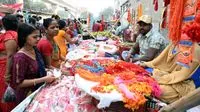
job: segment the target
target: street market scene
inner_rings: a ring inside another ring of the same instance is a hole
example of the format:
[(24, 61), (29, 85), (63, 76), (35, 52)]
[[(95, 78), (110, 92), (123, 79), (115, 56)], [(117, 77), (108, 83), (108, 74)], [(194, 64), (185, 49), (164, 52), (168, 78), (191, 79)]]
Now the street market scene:
[(200, 0), (0, 0), (0, 112), (200, 112)]

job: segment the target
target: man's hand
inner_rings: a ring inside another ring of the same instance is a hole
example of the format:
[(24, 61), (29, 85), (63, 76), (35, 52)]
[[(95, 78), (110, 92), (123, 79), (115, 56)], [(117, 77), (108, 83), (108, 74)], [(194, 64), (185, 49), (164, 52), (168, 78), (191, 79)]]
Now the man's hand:
[(125, 60), (126, 62), (130, 62), (131, 57), (131, 53), (129, 53)]
[(148, 67), (147, 66), (144, 62), (140, 62), (138, 65), (144, 68)]

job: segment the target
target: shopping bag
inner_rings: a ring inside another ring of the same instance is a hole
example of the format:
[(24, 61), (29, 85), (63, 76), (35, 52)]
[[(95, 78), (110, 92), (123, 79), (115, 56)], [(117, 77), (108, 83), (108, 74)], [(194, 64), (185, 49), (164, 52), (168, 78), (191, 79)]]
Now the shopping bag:
[(16, 97), (15, 92), (10, 86), (9, 84), (3, 96), (2, 101), (3, 103), (8, 102), (15, 102), (16, 101)]

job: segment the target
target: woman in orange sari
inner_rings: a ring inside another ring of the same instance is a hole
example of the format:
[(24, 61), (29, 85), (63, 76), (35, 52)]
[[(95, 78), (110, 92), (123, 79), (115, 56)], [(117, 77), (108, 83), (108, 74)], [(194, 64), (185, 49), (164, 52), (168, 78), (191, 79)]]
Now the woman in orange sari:
[[(17, 49), (17, 32), (18, 24), (17, 17), (13, 15), (7, 15), (2, 19), (3, 25), (6, 31), (7, 32), (1, 35), (0, 36), (0, 85), (1, 83), (0, 90), (0, 100), (1, 102), (4, 93), (7, 87), (6, 82), (9, 83), (10, 81), (10, 68), (12, 60), (12, 56), (16, 53)], [(0, 112), (10, 112), (15, 106), (15, 104), (13, 103), (4, 103), (0, 102)]]
[(65, 57), (67, 53), (67, 47), (66, 45), (67, 41), (66, 43), (67, 39), (67, 38), (71, 38), (67, 36), (66, 32), (65, 32), (67, 28), (66, 25), (65, 21), (61, 20), (58, 21), (59, 26), (59, 30), (58, 35), (54, 37), (54, 40), (57, 44), (60, 50), (60, 57), (64, 59), (65, 59)]

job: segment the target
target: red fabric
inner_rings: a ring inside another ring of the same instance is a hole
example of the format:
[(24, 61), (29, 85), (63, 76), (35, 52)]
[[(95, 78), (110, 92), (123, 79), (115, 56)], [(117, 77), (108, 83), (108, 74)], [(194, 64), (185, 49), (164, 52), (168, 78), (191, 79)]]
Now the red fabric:
[(7, 86), (4, 79), (6, 79), (4, 77), (6, 70), (6, 59), (1, 59), (0, 62), (0, 85), (1, 83), (0, 90), (0, 112), (9, 112), (17, 105), (14, 103), (2, 103), (1, 101), (5, 91), (7, 87)]
[(13, 31), (8, 31), (5, 33), (0, 35), (0, 51), (4, 51), (5, 49), (5, 44), (4, 43), (9, 40), (15, 40), (17, 43), (17, 32)]
[(132, 20), (130, 8), (129, 8), (127, 12), (128, 12), (127, 19), (130, 24)]
[[(5, 91), (7, 87), (6, 83), (5, 82), (6, 63), (6, 58), (2, 58), (4, 59), (0, 59), (0, 86), (1, 84), (0, 89), (0, 112), (9, 112), (17, 105), (14, 103), (1, 103), (2, 98)], [(0, 35), (0, 52), (5, 51), (5, 45), (4, 43), (9, 40), (16, 40), (17, 42), (17, 32), (13, 31), (8, 31), (5, 33)]]
[(45, 39), (41, 39), (37, 45), (37, 47), (43, 56), (51, 56), (53, 52), (53, 47), (49, 41), (50, 40)]
[(94, 32), (98, 32), (100, 28), (100, 25), (97, 23), (96, 22), (93, 26), (92, 31)]
[(169, 36), (168, 36), (171, 41), (175, 44), (179, 42), (180, 40), (181, 30), (180, 30), (182, 25), (182, 21), (184, 12), (184, 7), (186, 0), (171, 0), (170, 3), (170, 13), (169, 26), (168, 24), (169, 30)]
[(170, 0), (164, 0), (164, 5), (165, 7), (170, 4)]
[(99, 31), (104, 31), (103, 24), (100, 24), (99, 27)]
[(6, 6), (8, 6), (10, 8), (17, 10), (21, 10), (23, 6), (23, 4), (21, 3), (17, 3), (13, 4), (6, 4)]
[(155, 4), (156, 0), (153, 0), (153, 4)]
[(72, 39), (74, 36), (73, 30), (72, 32), (69, 28), (66, 32), (68, 34), (69, 34)]
[(200, 29), (200, 23), (195, 22), (188, 24), (186, 24), (183, 28), (182, 33), (188, 34), (187, 35), (189, 38), (190, 39), (195, 42), (200, 42), (200, 31), (199, 33)]
[(104, 16), (103, 14), (101, 17), (101, 23), (102, 29), (99, 31), (104, 31), (105, 27)]
[(158, 11), (158, 0), (154, 0), (154, 10), (157, 11)]

